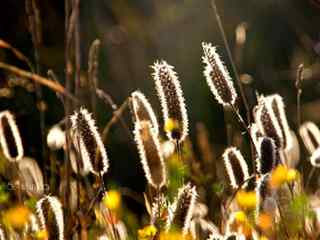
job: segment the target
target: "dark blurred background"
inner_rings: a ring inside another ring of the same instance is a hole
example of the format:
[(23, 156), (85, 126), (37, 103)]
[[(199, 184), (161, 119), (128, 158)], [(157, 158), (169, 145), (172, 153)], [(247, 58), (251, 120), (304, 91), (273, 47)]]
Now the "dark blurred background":
[[(213, 98), (202, 74), (203, 68), (201, 42), (208, 41), (218, 46), (218, 50), (231, 72), (231, 69), (213, 11), (210, 0), (103, 0), (89, 1), (81, 0), (80, 5), (81, 74), (86, 75), (89, 48), (94, 39), (99, 38), (101, 43), (99, 78), (99, 87), (111, 95), (119, 106), (133, 90), (139, 89), (144, 92), (160, 115), (159, 103), (155, 93), (150, 66), (156, 59), (164, 59), (175, 66), (180, 78), (186, 100), (190, 122), (191, 139), (195, 138), (196, 122), (202, 122), (207, 126), (213, 146), (222, 149), (227, 143), (224, 124), (223, 111)], [(303, 62), (305, 66), (305, 79), (303, 83), (302, 108), (302, 119), (320, 122), (320, 81), (320, 0), (267, 0), (263, 1), (251, 0), (216, 0), (234, 59), (242, 79), (251, 108), (255, 103), (255, 93), (280, 93), (285, 99), (291, 128), (296, 129), (295, 80), (297, 66)], [(26, 154), (42, 161), (39, 114), (33, 85), (21, 86), (10, 73), (0, 71), (0, 110), (9, 109), (17, 115), (17, 121), (22, 132)], [(39, 45), (40, 73), (45, 76), (48, 69), (52, 69), (57, 75), (60, 82), (64, 84), (64, 1), (37, 0), (39, 6), (41, 23), (41, 41)], [(116, 124), (107, 143), (111, 166), (108, 178), (121, 185), (128, 186), (138, 191), (142, 191), (144, 187), (144, 180), (135, 145), (120, 125)], [(0, 11), (0, 38), (18, 49), (34, 62), (34, 51), (23, 0), (2, 0)], [(46, 104), (45, 113), (45, 130), (62, 119), (64, 112), (62, 105), (53, 92), (43, 87), (43, 99)], [(14, 56), (11, 51), (0, 49), (0, 60), (17, 66), (23, 69), (29, 69), (26, 65)], [(110, 118), (112, 112), (111, 108), (98, 101), (98, 124), (101, 129)], [(127, 121), (131, 127), (130, 119), (127, 115)]]

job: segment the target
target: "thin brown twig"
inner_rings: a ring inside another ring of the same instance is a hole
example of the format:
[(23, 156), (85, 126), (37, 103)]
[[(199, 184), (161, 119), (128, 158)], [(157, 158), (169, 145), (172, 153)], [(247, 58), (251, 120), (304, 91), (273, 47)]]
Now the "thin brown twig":
[(296, 95), (297, 101), (297, 129), (299, 129), (301, 124), (301, 103), (302, 87), (303, 75), (304, 65), (302, 64), (301, 63), (298, 67), (297, 72), (295, 85), (297, 92), (297, 97)]

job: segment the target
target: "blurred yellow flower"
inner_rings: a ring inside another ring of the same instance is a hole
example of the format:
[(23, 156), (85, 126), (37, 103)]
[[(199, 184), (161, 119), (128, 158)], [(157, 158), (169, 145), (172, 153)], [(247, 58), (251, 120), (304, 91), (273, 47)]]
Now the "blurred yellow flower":
[(251, 210), (256, 208), (257, 200), (256, 193), (253, 191), (247, 192), (243, 190), (240, 190), (236, 195), (236, 200), (239, 207), (244, 210)]
[(178, 121), (177, 121), (173, 119), (170, 118), (165, 122), (164, 129), (166, 132), (171, 132), (177, 129), (179, 129), (179, 125)]
[(267, 231), (271, 229), (272, 227), (273, 221), (272, 223), (272, 218), (269, 214), (261, 213), (258, 217), (257, 224), (263, 231)]
[(162, 232), (160, 235), (160, 240), (192, 240), (192, 236), (189, 234), (184, 234), (181, 232), (176, 231), (173, 231), (169, 232)]
[(272, 171), (270, 179), (269, 184), (271, 188), (277, 188), (281, 186), (282, 184), (296, 180), (298, 176), (298, 172), (294, 169), (289, 169), (285, 166), (283, 165), (279, 165)]
[(108, 191), (103, 199), (103, 202), (107, 208), (113, 211), (115, 211), (119, 209), (121, 204), (121, 195), (118, 191), (114, 190), (109, 190), (111, 191)]
[(48, 238), (48, 234), (46, 230), (41, 230), (35, 233), (35, 238), (39, 240), (47, 240)]
[(249, 221), (248, 220), (246, 214), (242, 211), (237, 211), (239, 212), (235, 212), (235, 220), (240, 223), (241, 221), (241, 223)]
[(28, 221), (31, 211), (26, 207), (22, 205), (21, 205), (11, 208), (4, 212), (2, 217), (5, 225), (15, 228), (23, 228)]
[(139, 229), (138, 232), (138, 239), (141, 240), (149, 240), (154, 239), (152, 238), (156, 235), (157, 231), (156, 227), (152, 225), (149, 225), (143, 228), (144, 229)]

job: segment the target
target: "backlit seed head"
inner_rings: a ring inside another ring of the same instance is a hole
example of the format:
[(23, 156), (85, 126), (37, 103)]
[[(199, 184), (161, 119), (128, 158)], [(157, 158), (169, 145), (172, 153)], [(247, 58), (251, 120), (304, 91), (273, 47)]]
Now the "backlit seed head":
[(141, 161), (145, 174), (149, 184), (156, 188), (162, 188), (166, 183), (166, 168), (161, 150), (159, 139), (157, 134), (153, 131), (153, 127), (149, 121), (137, 121), (135, 124), (134, 134), (136, 143), (139, 151)]
[(257, 159), (257, 171), (261, 174), (265, 174), (271, 171), (277, 164), (277, 157), (278, 151), (276, 147), (273, 139), (268, 137), (260, 137), (258, 141), (258, 147), (259, 155)]
[(182, 90), (176, 73), (173, 66), (169, 65), (166, 61), (156, 61), (152, 67), (154, 71), (153, 76), (155, 82), (156, 88), (161, 104), (164, 120), (165, 127), (166, 125), (167, 127), (168, 121), (174, 122), (176, 127), (171, 129), (165, 128), (167, 136), (170, 140), (177, 142), (181, 142), (185, 139), (188, 134), (188, 121), (186, 108)]
[[(245, 180), (249, 178), (248, 167), (240, 151), (238, 150), (234, 147), (230, 147), (225, 150), (225, 151), (223, 155), (223, 158), (228, 176), (229, 177), (231, 186), (235, 189), (237, 189)], [(242, 187), (246, 187), (246, 183), (245, 185), (244, 183)]]
[(176, 199), (173, 204), (171, 216), (169, 216), (168, 221), (167, 229), (169, 230), (174, 229), (181, 229), (184, 235), (188, 234), (190, 229), (190, 224), (197, 196), (196, 188), (190, 184), (186, 184), (179, 189), (177, 198)]
[(275, 141), (276, 146), (281, 149), (289, 149), (292, 145), (292, 138), (286, 116), (284, 104), (281, 96), (277, 94), (273, 94), (275, 95), (270, 95), (266, 97), (260, 96), (258, 100), (258, 104), (256, 108), (255, 116), (255, 120), (258, 127), (261, 132), (265, 135), (271, 138)]
[(232, 80), (228, 71), (221, 60), (220, 57), (216, 51), (216, 47), (212, 46), (211, 43), (203, 43), (202, 44), (204, 55), (202, 58), (204, 64), (206, 64), (204, 72), (204, 76), (205, 76), (208, 84), (217, 101), (224, 106), (233, 105), (237, 98), (237, 94), (234, 87)]
[(49, 234), (49, 239), (53, 239), (64, 240), (64, 221), (62, 207), (60, 202), (57, 197), (50, 196), (46, 196), (42, 198), (36, 203), (36, 212), (40, 222), (40, 229), (42, 230), (46, 230)]
[(2, 111), (4, 112), (0, 112), (0, 142), (2, 150), (6, 158), (10, 161), (16, 161), (20, 160), (23, 156), (24, 155), (24, 151), (20, 134), (13, 115), (8, 111)]
[(302, 124), (299, 129), (299, 133), (304, 144), (310, 155), (312, 155), (315, 150), (320, 146), (320, 131), (318, 127), (315, 123), (311, 122), (306, 122)]
[(136, 119), (140, 121), (150, 121), (152, 125), (154, 131), (158, 136), (159, 130), (158, 121), (150, 103), (147, 99), (143, 93), (137, 90), (138, 91), (134, 91), (131, 95), (132, 99), (132, 103), (134, 114)]
[(107, 172), (109, 166), (109, 162), (105, 148), (94, 121), (91, 115), (85, 108), (81, 108), (79, 111), (74, 113), (71, 117), (72, 127), (74, 135), (74, 144), (82, 159), (85, 161), (91, 172), (97, 175), (102, 175)]

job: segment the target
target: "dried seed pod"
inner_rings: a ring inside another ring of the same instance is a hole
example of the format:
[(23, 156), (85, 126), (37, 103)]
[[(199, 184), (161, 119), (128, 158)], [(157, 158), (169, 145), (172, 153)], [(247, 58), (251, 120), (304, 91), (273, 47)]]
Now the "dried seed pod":
[(168, 224), (167, 228), (168, 230), (176, 228), (181, 229), (184, 235), (188, 233), (190, 229), (190, 224), (196, 200), (197, 195), (196, 188), (191, 186), (191, 184), (186, 184), (179, 189), (177, 198), (176, 199), (172, 207), (172, 214), (168, 219)]
[(276, 146), (280, 149), (287, 149), (291, 147), (292, 143), (291, 135), (286, 116), (285, 111), (284, 104), (281, 96), (275, 94), (266, 97), (260, 96), (255, 114), (255, 120), (257, 125), (259, 129), (263, 135), (270, 137), (275, 141)]
[(149, 184), (156, 188), (162, 188), (166, 183), (166, 168), (162, 154), (159, 139), (155, 132), (153, 130), (151, 123), (148, 121), (137, 121), (135, 124), (134, 134), (136, 143), (139, 151), (141, 161), (145, 174)]
[(72, 128), (74, 132), (74, 144), (81, 157), (86, 164), (89, 168), (91, 172), (97, 175), (102, 175), (106, 173), (109, 166), (109, 162), (105, 148), (94, 121), (91, 115), (85, 108), (81, 108), (78, 112), (76, 112), (71, 116)]
[(312, 155), (315, 150), (320, 146), (320, 131), (318, 127), (315, 123), (311, 122), (305, 122), (300, 126), (299, 131), (300, 136), (304, 144), (310, 155)]
[(270, 172), (277, 164), (277, 160), (279, 160), (279, 154), (276, 147), (273, 139), (268, 137), (260, 137), (258, 141), (258, 147), (259, 155), (257, 159), (257, 171), (261, 174), (265, 174)]
[(13, 115), (8, 111), (2, 111), (4, 112), (0, 112), (0, 141), (1, 147), (6, 158), (10, 161), (16, 161), (20, 160), (23, 156), (24, 155), (24, 151), (20, 134)]
[(66, 136), (64, 131), (58, 125), (54, 125), (49, 131), (47, 137), (47, 144), (49, 148), (53, 150), (57, 150), (62, 148), (65, 146), (66, 142)]
[(38, 164), (34, 159), (26, 157), (23, 157), (18, 163), (19, 174), (17, 175), (20, 177), (20, 181), (22, 185), (21, 188), (23, 190), (27, 193), (29, 197), (38, 197), (42, 195), (44, 191), (44, 187), (43, 176), (41, 170), (38, 165)]
[(217, 101), (224, 106), (234, 105), (237, 98), (237, 94), (234, 87), (232, 80), (228, 71), (221, 60), (220, 57), (216, 51), (216, 47), (214, 47), (209, 43), (203, 43), (202, 44), (204, 55), (202, 58), (204, 64), (206, 64), (204, 72), (204, 76), (205, 76), (208, 84)]
[[(223, 155), (223, 159), (225, 164), (226, 170), (229, 177), (231, 186), (235, 189), (237, 189), (245, 180), (249, 178), (248, 167), (240, 151), (238, 150), (234, 147), (230, 147), (225, 150), (225, 151)], [(242, 187), (246, 187), (246, 183), (245, 185), (244, 183)]]
[(64, 240), (64, 221), (62, 207), (60, 202), (57, 197), (50, 196), (46, 196), (37, 201), (36, 206), (36, 212), (40, 222), (40, 229), (43, 230), (47, 231), (49, 236), (49, 239), (53, 239)]
[(210, 221), (206, 220), (203, 218), (198, 218), (200, 219), (195, 219), (191, 220), (190, 229), (191, 235), (193, 238), (191, 239), (210, 239), (209, 237), (213, 235), (214, 234), (217, 236), (219, 236), (219, 229)]
[(151, 124), (154, 131), (158, 136), (159, 132), (159, 128), (157, 119), (152, 107), (150, 103), (147, 99), (143, 93), (137, 90), (138, 91), (134, 91), (131, 95), (132, 99), (132, 105), (135, 117), (138, 121), (150, 121)]
[(79, 174), (82, 176), (85, 176), (91, 171), (92, 167), (91, 163), (82, 158), (77, 156), (78, 155), (73, 144), (71, 144), (71, 148), (69, 151), (69, 159), (71, 163), (71, 167), (74, 173)]
[(150, 216), (150, 225), (152, 225), (156, 226), (156, 224), (158, 224), (159, 219), (160, 221), (159, 217), (162, 218), (163, 214), (166, 209), (167, 204), (166, 201), (165, 196), (162, 194), (160, 194), (160, 196), (154, 198), (154, 202), (153, 200)]
[(320, 167), (320, 147), (318, 148), (314, 151), (310, 157), (310, 161), (313, 166), (316, 167)]
[(154, 63), (152, 67), (154, 71), (153, 76), (155, 82), (156, 88), (161, 104), (163, 115), (166, 133), (168, 138), (173, 141), (177, 142), (181, 142), (185, 139), (188, 134), (188, 121), (186, 108), (182, 90), (176, 73), (173, 66), (164, 61), (159, 61)]

